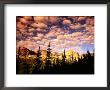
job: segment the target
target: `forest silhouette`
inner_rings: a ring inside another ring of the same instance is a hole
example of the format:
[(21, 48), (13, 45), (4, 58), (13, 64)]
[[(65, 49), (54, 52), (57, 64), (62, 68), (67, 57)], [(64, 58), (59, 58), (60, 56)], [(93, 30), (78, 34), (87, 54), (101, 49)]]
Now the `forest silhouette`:
[[(75, 58), (73, 53), (71, 54), (71, 58), (68, 63), (67, 61), (68, 61), (67, 57), (65, 53), (67, 52), (64, 50), (61, 56), (62, 58), (60, 59), (59, 57), (53, 58), (52, 57), (52, 49), (50, 47), (50, 42), (46, 51), (46, 56), (45, 60), (42, 60), (42, 53), (41, 53), (42, 51), (39, 45), (39, 50), (38, 48), (37, 52), (32, 51), (26, 48), (22, 49), (25, 51), (22, 51), (21, 47), (19, 47), (16, 57), (16, 74), (94, 74), (94, 50), (93, 53), (90, 53), (90, 52), (88, 49), (86, 53), (81, 55), (80, 57), (79, 55), (77, 59)], [(34, 58), (31, 57), (32, 55)], [(27, 57), (28, 55), (28, 59)], [(30, 55), (30, 58), (29, 56)]]

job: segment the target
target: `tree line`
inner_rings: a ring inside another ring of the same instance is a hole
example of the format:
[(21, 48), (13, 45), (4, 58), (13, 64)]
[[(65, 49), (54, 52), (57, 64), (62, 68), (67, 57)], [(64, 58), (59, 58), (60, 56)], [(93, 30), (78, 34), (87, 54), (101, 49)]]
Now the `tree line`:
[[(16, 73), (19, 74), (94, 74), (94, 52), (92, 53), (89, 52), (89, 50), (86, 52), (88, 53), (86, 53), (81, 56), (79, 56), (79, 54), (77, 59), (75, 58), (73, 53), (71, 54), (71, 58), (70, 62), (67, 62), (67, 57), (65, 53), (65, 49), (63, 53), (62, 52), (62, 57), (61, 59), (59, 58), (58, 57), (53, 59), (52, 56), (52, 51), (51, 53), (52, 49), (50, 47), (50, 42), (46, 51), (46, 60), (42, 60), (41, 51), (40, 46), (39, 48), (37, 52), (37, 53), (30, 51), (30, 53), (36, 56), (33, 60), (32, 57), (28, 58), (29, 59), (20, 57), (19, 49), (18, 52), (16, 60)], [(23, 57), (26, 55), (22, 55)], [(26, 52), (28, 52), (27, 50)]]

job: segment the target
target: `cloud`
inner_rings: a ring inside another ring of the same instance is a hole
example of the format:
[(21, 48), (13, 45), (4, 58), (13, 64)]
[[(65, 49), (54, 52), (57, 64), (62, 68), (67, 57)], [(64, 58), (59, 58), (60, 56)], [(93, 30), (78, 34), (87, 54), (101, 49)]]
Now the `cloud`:
[(94, 33), (94, 27), (90, 25), (86, 25), (85, 29), (86, 31), (87, 32)]
[(71, 24), (70, 27), (71, 29), (75, 29), (75, 25), (73, 24)]
[(26, 24), (28, 21), (24, 18), (20, 18), (19, 21), (24, 24)]
[(31, 25), (35, 28), (46, 29), (47, 27), (47, 25), (43, 23), (34, 23)]
[(33, 23), (30, 25), (34, 28), (37, 28), (37, 23)]
[(47, 28), (47, 25), (43, 23), (38, 23), (37, 26), (38, 28), (43, 29)]
[(47, 25), (43, 23), (32, 23), (31, 25), (36, 31), (41, 32), (45, 32), (47, 27)]
[(91, 34), (91, 36), (89, 36), (86, 38), (84, 38), (84, 40), (86, 44), (90, 44), (94, 43), (94, 38)]
[(34, 28), (30, 28), (28, 29), (29, 33), (33, 32), (35, 29)]
[(70, 25), (71, 23), (71, 21), (66, 19), (63, 21), (64, 26), (65, 25)]
[(28, 40), (26, 41), (20, 40), (22, 41), (18, 41), (17, 43), (17, 47), (27, 47), (34, 46), (33, 42), (29, 40), (28, 42)]
[(42, 41), (42, 42), (46, 44), (47, 43), (49, 42), (48, 39), (43, 38)]
[[(43, 16), (34, 16), (34, 21), (32, 21), (32, 17), (30, 16), (23, 16), (22, 18), (20, 17), (18, 21), (16, 23), (17, 30), (16, 31), (17, 43), (17, 47), (19, 46), (23, 46), (28, 48), (36, 50), (40, 45), (41, 49), (46, 50), (50, 41), (52, 50), (61, 51), (65, 50), (64, 49), (64, 48), (68, 50), (69, 49), (75, 49), (73, 48), (78, 47), (87, 44), (94, 44), (94, 18), (82, 16), (76, 17), (78, 16), (69, 17), (65, 17), (51, 16), (47, 17)], [(85, 19), (84, 24), (81, 24), (81, 21)], [(66, 26), (67, 24), (68, 26), (67, 30), (65, 27), (65, 29), (62, 27)]]
[(86, 20), (86, 17), (84, 16), (80, 16), (79, 18), (78, 16), (78, 21)]
[(38, 33), (37, 32), (37, 36), (42, 39), (44, 36), (44, 34)]
[(22, 17), (26, 20), (31, 20), (32, 18), (32, 16), (24, 16)]
[(91, 19), (92, 18), (87, 18), (86, 21), (86, 25), (90, 25), (94, 26), (94, 19), (93, 18)]
[(41, 41), (41, 38), (39, 37), (32, 37), (33, 40), (37, 41)]
[(83, 28), (84, 26), (79, 23), (74, 23), (76, 24), (71, 24), (70, 27), (72, 29), (79, 30), (83, 30)]
[(17, 22), (16, 27), (19, 29), (24, 29), (25, 27), (25, 25), (20, 22)]
[(75, 32), (70, 35), (73, 37), (78, 37), (82, 35), (84, 33), (80, 32)]
[(55, 39), (56, 38), (60, 35), (64, 35), (65, 34), (65, 30), (62, 29), (57, 27), (53, 27), (55, 28), (51, 28), (49, 32), (47, 33), (45, 37), (47, 38), (51, 38)]
[(58, 21), (58, 17), (56, 16), (50, 16), (49, 19), (49, 21), (53, 24), (57, 22)]
[(58, 35), (57, 38), (59, 40), (63, 40), (64, 38), (64, 36), (62, 35)]
[(34, 21), (37, 23), (43, 23), (47, 24), (48, 20), (48, 17), (46, 16), (34, 16)]
[(37, 36), (31, 38), (36, 41), (41, 41), (43, 39), (44, 35), (40, 33), (37, 33)]

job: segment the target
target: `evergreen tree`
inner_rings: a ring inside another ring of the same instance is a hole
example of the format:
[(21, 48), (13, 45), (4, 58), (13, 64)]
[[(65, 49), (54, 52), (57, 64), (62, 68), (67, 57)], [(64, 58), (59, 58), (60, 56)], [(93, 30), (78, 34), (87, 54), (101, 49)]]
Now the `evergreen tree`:
[(59, 59), (58, 55), (56, 59), (56, 64), (59, 65), (60, 65)]
[(37, 52), (37, 59), (41, 60), (41, 54), (40, 45), (39, 48)]
[(93, 48), (93, 55), (94, 57), (94, 52), (95, 52)]
[(19, 46), (18, 51), (18, 56), (17, 54), (18, 58), (19, 60), (20, 52), (21, 46), (20, 48)]
[(64, 48), (64, 53), (62, 55), (62, 64), (65, 64), (66, 57), (65, 50)]
[(72, 51), (71, 59), (72, 63), (74, 59), (73, 53)]
[(47, 50), (46, 63), (47, 66), (50, 66), (51, 64), (51, 51), (52, 49), (50, 47), (50, 41), (47, 49)]
[(87, 57), (90, 58), (91, 56), (91, 52), (90, 54), (89, 50), (87, 50)]
[(36, 57), (37, 55), (36, 62), (37, 69), (39, 69), (41, 65), (41, 54), (40, 45), (39, 48), (37, 52), (37, 53)]
[(78, 58), (77, 59), (77, 63), (80, 58), (80, 56), (78, 52), (77, 51)]

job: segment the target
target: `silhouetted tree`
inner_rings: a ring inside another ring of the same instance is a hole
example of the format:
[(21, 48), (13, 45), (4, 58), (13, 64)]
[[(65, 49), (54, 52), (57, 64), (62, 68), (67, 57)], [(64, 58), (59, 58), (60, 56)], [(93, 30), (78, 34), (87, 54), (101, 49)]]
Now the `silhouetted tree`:
[(92, 56), (91, 55), (88, 49), (87, 52), (88, 57)]
[(74, 59), (73, 53), (72, 51), (71, 59), (72, 63)]
[(35, 63), (36, 61), (36, 68), (38, 71), (41, 65), (41, 57), (42, 59), (41, 54), (40, 45), (36, 55), (37, 57)]
[(59, 65), (60, 65), (60, 64), (58, 56), (57, 56), (56, 60), (56, 64)]
[(62, 63), (64, 66), (66, 58), (65, 49), (64, 50), (64, 51), (62, 55)]
[[(37, 53), (34, 53), (34, 51), (30, 51), (29, 49), (29, 54), (27, 55), (33, 54), (31, 55), (36, 55), (36, 60), (35, 58), (33, 59), (34, 58), (29, 58), (29, 60), (26, 60), (28, 57), (29, 56), (25, 57), (25, 54), (22, 55), (22, 50), (19, 46), (18, 50), (17, 55), (19, 55), (19, 59), (17, 56), (16, 67), (16, 73), (19, 74), (32, 74), (30, 73), (37, 74), (43, 74), (41, 73), (50, 74), (55, 73), (55, 74), (59, 73), (64, 74), (64, 73), (71, 74), (93, 74), (94, 72), (94, 50), (93, 53), (90, 53), (90, 52), (88, 49), (86, 53), (80, 56), (78, 52), (77, 55), (77, 57), (74, 57), (74, 55), (72, 52), (68, 59), (66, 57), (66, 53), (64, 49), (64, 52), (62, 54), (62, 59), (60, 59), (60, 55), (56, 57), (52, 58), (52, 54), (51, 51), (52, 49), (50, 47), (50, 42), (47, 49), (46, 59), (47, 60), (43, 62), (42, 60), (41, 53), (40, 45), (38, 50)], [(27, 49), (23, 49), (25, 53), (26, 51), (27, 53)], [(70, 61), (68, 64), (66, 61), (66, 60)], [(52, 62), (53, 59), (53, 64)], [(20, 56), (21, 54), (22, 56)]]
[(51, 63), (51, 51), (52, 49), (50, 47), (50, 41), (47, 49), (46, 61), (45, 64), (47, 69), (50, 69)]

